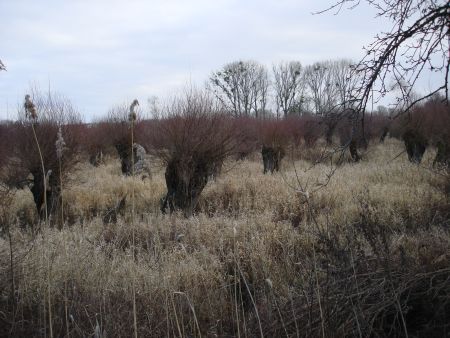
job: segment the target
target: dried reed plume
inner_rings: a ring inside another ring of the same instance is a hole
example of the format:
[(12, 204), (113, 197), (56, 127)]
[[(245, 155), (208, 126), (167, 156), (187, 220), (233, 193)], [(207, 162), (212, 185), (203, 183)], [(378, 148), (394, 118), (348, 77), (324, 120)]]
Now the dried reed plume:
[[(43, 189), (44, 193), (43, 194), (45, 213), (45, 221), (47, 225), (48, 223), (47, 199), (46, 193), (47, 191), (47, 181), (48, 183), (47, 176), (45, 170), (44, 162), (41, 149), (39, 143), (36, 133), (34, 125), (37, 119), (37, 112), (36, 108), (29, 95), (27, 94), (25, 97), (25, 101), (24, 105), (26, 116), (31, 122), (31, 125), (34, 137), (39, 154), (41, 164), (43, 181)], [(50, 172), (48, 176), (52, 173)]]
[(130, 106), (129, 111), (129, 122), (136, 121), (137, 117), (136, 110), (136, 106), (140, 105), (137, 99), (135, 99)]
[[(131, 126), (131, 163), (132, 185), (132, 211), (131, 215), (132, 217), (131, 221), (132, 231), (132, 249), (133, 257), (137, 256), (136, 255), (135, 249), (135, 231), (134, 227), (135, 201), (135, 189), (134, 178), (135, 174), (134, 169), (135, 169), (134, 156), (134, 125), (137, 118), (136, 107), (139, 103), (137, 99), (135, 99), (130, 106), (129, 113), (129, 119)], [(132, 289), (133, 305), (133, 315), (134, 333), (134, 337), (136, 338), (138, 337), (137, 322), (136, 297), (136, 292), (135, 281), (133, 277)]]
[(37, 113), (36, 108), (30, 97), (31, 96), (27, 94), (26, 96), (25, 94), (25, 101), (24, 106), (26, 114), (26, 117), (32, 121), (35, 121), (37, 118)]
[[(33, 133), (38, 150), (40, 158), (42, 170), (43, 178), (43, 193), (45, 213), (45, 225), (48, 225), (48, 219), (47, 196), (47, 188), (52, 171), (50, 170), (46, 173), (42, 154), (39, 143), (34, 126), (37, 119), (37, 112), (36, 108), (34, 104), (31, 100), (30, 95), (27, 94), (25, 97), (25, 101), (24, 106), (27, 118), (30, 119)], [(48, 311), (49, 319), (50, 337), (53, 338), (52, 313), (51, 309), (51, 305), (50, 272), (50, 260), (48, 260), (48, 276), (47, 280), (48, 300)]]
[(64, 225), (64, 207), (63, 202), (62, 173), (62, 158), (64, 150), (65, 150), (66, 144), (62, 135), (61, 125), (58, 129), (57, 138), (56, 143), (55, 141), (56, 152), (58, 161), (59, 169), (60, 192), (61, 208), (61, 227), (65, 226)]

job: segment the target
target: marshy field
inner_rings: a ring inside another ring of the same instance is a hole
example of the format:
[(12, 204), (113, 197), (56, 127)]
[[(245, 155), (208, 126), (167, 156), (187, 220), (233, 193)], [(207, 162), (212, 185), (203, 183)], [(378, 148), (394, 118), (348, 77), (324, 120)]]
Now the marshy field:
[(78, 338), (141, 337), (160, 338), (397, 337), (414, 338), (450, 337), (450, 1), (438, 0), (220, 1), (191, 0), (37, 1), (0, 1), (0, 233), (0, 337)]
[(150, 166), (149, 175), (132, 177), (122, 175), (119, 157), (106, 155), (98, 167), (81, 160), (68, 172), (63, 185), (64, 224), (48, 226), (38, 216), (32, 194), (28, 188), (11, 191), (11, 200), (1, 219), (10, 221), (0, 240), (0, 336), (95, 337), (132, 336), (135, 328), (141, 337), (202, 337), (408, 336), (421, 337), (445, 336), (449, 333), (450, 293), (449, 178), (445, 170), (432, 169), (436, 149), (428, 148), (420, 165), (409, 162), (402, 141), (389, 137), (382, 143), (372, 141), (358, 163), (354, 163), (347, 153), (337, 166), (326, 161), (316, 164), (303, 154), (322, 151), (327, 145), (320, 139), (312, 149), (287, 151), (279, 172), (263, 175), (261, 152), (253, 152), (243, 160), (226, 159), (220, 174), (208, 181), (191, 216), (187, 217), (181, 212), (161, 213), (161, 198), (166, 194), (165, 165), (151, 154), (145, 157)]

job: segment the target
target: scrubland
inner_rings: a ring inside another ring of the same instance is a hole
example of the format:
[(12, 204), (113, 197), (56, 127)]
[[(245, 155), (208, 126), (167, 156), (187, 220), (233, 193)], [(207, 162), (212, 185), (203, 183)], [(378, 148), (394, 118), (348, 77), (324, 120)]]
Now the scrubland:
[[(82, 161), (73, 169), (64, 184), (63, 196), (66, 221), (63, 228), (39, 226), (32, 196), (28, 189), (17, 190), (8, 213), (11, 222), (10, 235), (0, 239), (0, 336), (108, 337), (133, 335), (133, 313), (132, 288), (135, 288), (138, 335), (142, 337), (195, 337), (414, 336), (427, 337), (448, 335), (450, 331), (450, 289), (449, 180), (447, 172), (432, 169), (433, 149), (427, 151), (421, 165), (411, 164), (403, 152), (402, 142), (388, 138), (384, 144), (372, 143), (359, 163), (347, 161), (334, 166), (327, 161), (314, 165), (308, 156), (312, 149), (288, 152), (279, 173), (263, 175), (261, 157), (258, 152), (241, 161), (227, 160), (220, 175), (209, 182), (202, 194), (194, 215), (188, 219), (179, 213), (165, 214), (160, 213), (160, 201), (165, 193), (164, 166), (155, 159), (150, 158), (152, 176), (144, 179), (122, 176), (118, 158), (110, 157), (99, 168)], [(117, 210), (117, 222), (104, 222), (105, 216), (125, 197), (124, 207)], [(135, 217), (132, 221), (131, 196), (135, 192)]]

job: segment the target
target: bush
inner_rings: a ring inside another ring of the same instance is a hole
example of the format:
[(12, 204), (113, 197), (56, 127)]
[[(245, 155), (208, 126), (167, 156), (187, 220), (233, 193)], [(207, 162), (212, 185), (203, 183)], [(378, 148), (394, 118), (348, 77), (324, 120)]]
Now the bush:
[(372, 141), (370, 140), (383, 142), (389, 131), (389, 126), (391, 121), (388, 116), (380, 114), (375, 114), (366, 116), (366, 128), (365, 132), (367, 140)]
[[(60, 95), (52, 93), (44, 94), (34, 90), (32, 97), (37, 113), (37, 119), (33, 121), (27, 120), (25, 111), (19, 111), (19, 121), (14, 125), (12, 133), (14, 142), (12, 155), (10, 159), (14, 162), (15, 170), (10, 172), (9, 181), (19, 182), (25, 180), (31, 172), (32, 182), (31, 190), (38, 213), (43, 217), (44, 213), (44, 180), (48, 181), (46, 186), (47, 212), (50, 216), (57, 211), (60, 198), (61, 190), (59, 172), (64, 177), (77, 161), (80, 148), (80, 141), (84, 128), (81, 124), (81, 118), (78, 112), (67, 99)], [(58, 159), (56, 147), (57, 134), (60, 128), (65, 144), (60, 162)], [(43, 174), (41, 160), (34, 133), (39, 143), (46, 178)]]
[(390, 129), (391, 136), (405, 140), (405, 146), (408, 152), (410, 160), (417, 162), (418, 158), (411, 155), (414, 147), (411, 143), (411, 135), (416, 135), (415, 139), (420, 141), (418, 146), (425, 151), (426, 145), (432, 145), (438, 149), (434, 163), (446, 166), (450, 161), (450, 152), (449, 148), (450, 140), (450, 113), (449, 106), (444, 103), (439, 95), (435, 95), (422, 104), (418, 105), (407, 114), (402, 115), (392, 122)]
[(165, 175), (167, 190), (167, 194), (163, 200), (162, 209), (164, 213), (168, 206), (171, 211), (178, 209), (182, 210), (186, 216), (190, 216), (194, 211), (201, 193), (211, 176), (217, 174), (221, 167), (225, 158), (230, 155), (235, 154), (238, 148), (236, 125), (236, 121), (221, 112), (215, 105), (211, 97), (204, 93), (193, 90), (186, 93), (184, 97), (175, 99), (168, 111), (167, 117), (158, 121), (152, 139), (152, 147), (156, 156), (163, 160), (166, 165)]
[(8, 184), (9, 185), (13, 185), (14, 182), (9, 181), (10, 177), (9, 172), (10, 168), (9, 167), (13, 153), (12, 149), (15, 142), (14, 139), (14, 124), (8, 124), (0, 124), (0, 137), (2, 141), (0, 143), (0, 181)]
[(235, 119), (236, 135), (239, 135), (240, 139), (236, 143), (236, 160), (242, 160), (248, 157), (252, 153), (256, 151), (260, 148), (259, 135), (259, 119), (251, 117), (239, 117)]
[[(90, 163), (96, 166), (101, 162), (104, 154), (117, 154), (121, 162), (122, 174), (131, 175), (131, 147), (131, 125), (129, 117), (131, 107), (126, 104), (122, 104), (109, 110), (106, 118), (88, 127), (88, 136), (84, 147), (89, 157)], [(136, 154), (137, 144), (145, 144), (144, 131), (144, 122), (139, 115), (135, 113), (135, 117), (133, 126), (134, 160), (135, 165), (139, 157)]]
[(101, 164), (105, 155), (111, 155), (115, 154), (115, 150), (112, 146), (110, 139), (109, 130), (108, 122), (102, 121), (86, 125), (84, 133), (85, 137), (81, 141), (82, 152), (86, 155), (89, 161), (92, 165), (97, 166)]
[(263, 172), (265, 173), (269, 171), (272, 173), (280, 170), (282, 158), (285, 156), (287, 148), (293, 135), (289, 133), (289, 125), (287, 120), (281, 120), (269, 119), (260, 122), (260, 142), (262, 146), (261, 152), (263, 161), (264, 168)]

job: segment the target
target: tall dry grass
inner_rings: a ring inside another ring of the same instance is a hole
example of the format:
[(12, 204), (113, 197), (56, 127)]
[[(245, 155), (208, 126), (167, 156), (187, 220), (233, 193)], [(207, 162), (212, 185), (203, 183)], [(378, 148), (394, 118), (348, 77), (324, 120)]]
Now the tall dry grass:
[[(14, 296), (8, 288), (9, 245), (4, 239), (0, 239), (1, 330), (0, 335), (49, 335), (42, 299), (46, 299), (49, 261), (51, 268), (52, 327), (54, 336), (121, 336), (131, 336), (133, 332), (133, 288), (135, 293), (138, 334), (144, 337), (215, 337), (373, 335), (435, 335), (449, 330), (448, 324), (450, 288), (444, 281), (450, 277), (449, 197), (443, 189), (449, 178), (442, 172), (436, 173), (430, 170), (434, 154), (428, 150), (421, 166), (410, 164), (405, 154), (393, 160), (402, 150), (401, 142), (390, 139), (383, 145), (371, 145), (360, 163), (342, 162), (327, 185), (316, 191), (326, 180), (331, 168), (325, 164), (313, 166), (306, 160), (286, 160), (280, 173), (263, 176), (261, 159), (225, 162), (221, 176), (206, 185), (194, 217), (187, 219), (180, 214), (162, 215), (159, 210), (160, 199), (165, 191), (163, 166), (154, 161), (151, 179), (143, 181), (139, 178), (121, 176), (119, 162), (112, 160), (97, 168), (82, 163), (70, 176), (64, 192), (65, 213), (73, 224), (60, 230), (45, 228), (37, 235), (18, 226), (11, 227), (16, 271)], [(133, 186), (135, 193), (135, 218), (132, 234), (129, 202), (117, 223), (103, 224), (102, 214), (130, 191)], [(31, 195), (21, 191), (10, 210), (12, 215), (26, 214), (33, 204)], [(65, 320), (65, 301), (69, 314), (69, 324)]]

